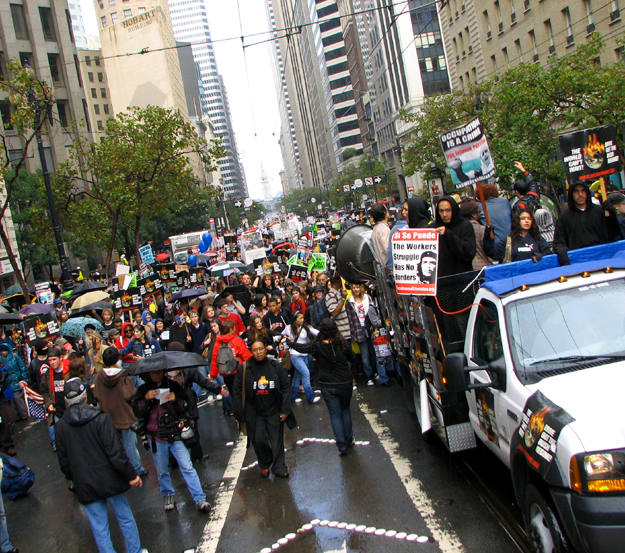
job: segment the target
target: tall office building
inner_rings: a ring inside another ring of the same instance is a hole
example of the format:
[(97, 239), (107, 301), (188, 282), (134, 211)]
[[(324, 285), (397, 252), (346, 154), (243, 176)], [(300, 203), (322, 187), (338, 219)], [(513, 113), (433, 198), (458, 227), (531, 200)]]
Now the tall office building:
[(71, 0), (68, 4), (74, 40), (77, 49), (87, 49), (89, 47), (83, 14), (80, 0)]
[(227, 154), (219, 163), (226, 197), (233, 198), (247, 197), (248, 193), (244, 173), (240, 161), (235, 136), (231, 122), (226, 90), (218, 70), (211, 38), (207, 12), (204, 0), (169, 0), (169, 10), (176, 40), (190, 43), (200, 79), (200, 94), (203, 113), (210, 117), (214, 125), (216, 135), (222, 139)]
[[(343, 152), (350, 147), (361, 153), (363, 148), (345, 46), (335, 0), (308, 0), (294, 3), (287, 0), (268, 0), (268, 18), (274, 33), (274, 41), (278, 94), (281, 95), (282, 140), (281, 147), (285, 164), (293, 175), (298, 175), (306, 188), (312, 186), (323, 189), (336, 177), (344, 162)], [(284, 155), (299, 152), (299, 167), (295, 156)], [(287, 38), (283, 29), (289, 29)]]
[(585, 43), (593, 32), (598, 32), (604, 40), (606, 47), (600, 59), (601, 64), (611, 63), (623, 59), (624, 45), (618, 41), (623, 35), (625, 25), (621, 18), (620, 5), (625, 4), (624, 0), (585, 0), (574, 2), (563, 0), (509, 0), (501, 1), (447, 0), (442, 3), (441, 17), (446, 46), (449, 56), (451, 81), (454, 88), (464, 88), (470, 83), (482, 81), (517, 65), (522, 62), (547, 64), (550, 56), (563, 56), (575, 50), (579, 44)]
[[(32, 68), (37, 79), (44, 80), (53, 87), (56, 103), (53, 109), (55, 123), (52, 127), (47, 121), (42, 130), (44, 153), (48, 170), (53, 173), (62, 161), (67, 160), (69, 147), (76, 129), (72, 123), (86, 118), (83, 89), (80, 77), (80, 67), (73, 39), (72, 21), (66, 0), (21, 0), (20, 3), (0, 2), (0, 78), (7, 79), (6, 60), (16, 59)], [(23, 157), (23, 145), (21, 137), (11, 123), (12, 108), (7, 92), (0, 92), (0, 113), (3, 121), (0, 127), (8, 152), (9, 160), (16, 161)], [(15, 281), (4, 248), (0, 245), (0, 292)], [(24, 168), (32, 173), (41, 168), (36, 141), (32, 141), (24, 159)], [(8, 211), (3, 222), (11, 239), (13, 251), (17, 251), (11, 218)], [(4, 194), (3, 186), (0, 195)]]

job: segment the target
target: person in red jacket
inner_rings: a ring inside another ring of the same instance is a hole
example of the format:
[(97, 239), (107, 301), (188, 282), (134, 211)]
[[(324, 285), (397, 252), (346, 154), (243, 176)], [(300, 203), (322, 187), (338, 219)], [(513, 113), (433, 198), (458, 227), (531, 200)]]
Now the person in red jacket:
[(240, 316), (237, 314), (231, 312), (228, 303), (224, 300), (219, 300), (215, 306), (218, 309), (220, 322), (224, 322), (226, 320), (230, 320), (235, 324), (236, 334), (238, 337), (246, 331), (245, 327)]
[[(117, 339), (114, 344), (117, 349), (121, 351), (134, 337), (134, 327), (133, 323), (125, 322), (122, 327), (122, 331), (120, 336)], [(134, 357), (132, 351), (130, 353), (121, 357), (122, 367), (127, 369), (130, 364), (134, 361)]]
[[(252, 355), (245, 343), (236, 333), (236, 329), (235, 322), (230, 319), (220, 319), (220, 325), (221, 335), (217, 337), (211, 360), (211, 367), (209, 379), (215, 379), (220, 373), (217, 363), (218, 354), (220, 347), (223, 343), (229, 343), (233, 354), (239, 365), (250, 359)], [(231, 375), (221, 375), (230, 393), (232, 392), (236, 373), (236, 369)], [(233, 415), (233, 412), (229, 412), (228, 415)]]

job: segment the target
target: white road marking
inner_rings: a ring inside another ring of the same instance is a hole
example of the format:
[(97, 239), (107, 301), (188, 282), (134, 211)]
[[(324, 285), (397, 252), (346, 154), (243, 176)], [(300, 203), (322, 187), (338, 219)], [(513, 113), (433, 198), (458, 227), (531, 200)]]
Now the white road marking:
[[(399, 446), (391, 435), (389, 430), (380, 420), (377, 414), (363, 401), (358, 401), (358, 405), (371, 427), (378, 437), (382, 445), (389, 456), (392, 464), (405, 487), (408, 494), (442, 552), (447, 553), (464, 553), (465, 549), (457, 535), (451, 528), (448, 523), (442, 521), (437, 515), (431, 500), (423, 489), (420, 480), (414, 477), (411, 462), (399, 454)], [(407, 536), (407, 540), (413, 536)]]
[(214, 553), (217, 548), (230, 506), (231, 501), (238, 482), (239, 477), (246, 453), (246, 449), (247, 437), (240, 435), (230, 457), (229, 461), (223, 476), (226, 483), (221, 486), (215, 498), (209, 518), (204, 528), (200, 542), (196, 549), (196, 553)]

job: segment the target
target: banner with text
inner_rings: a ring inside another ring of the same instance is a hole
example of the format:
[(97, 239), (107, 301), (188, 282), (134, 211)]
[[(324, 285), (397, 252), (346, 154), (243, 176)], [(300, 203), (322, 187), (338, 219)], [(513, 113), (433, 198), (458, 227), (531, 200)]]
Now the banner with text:
[(397, 294), (406, 295), (436, 296), (436, 283), (438, 255), (438, 234), (436, 229), (403, 229), (394, 233), (392, 237), (392, 248), (393, 270)]
[(458, 189), (483, 181), (494, 175), (496, 171), (490, 152), (486, 137), (483, 132), (479, 118), (474, 118), (473, 120), (448, 132), (440, 135), (441, 144), (450, 172), (454, 186)]

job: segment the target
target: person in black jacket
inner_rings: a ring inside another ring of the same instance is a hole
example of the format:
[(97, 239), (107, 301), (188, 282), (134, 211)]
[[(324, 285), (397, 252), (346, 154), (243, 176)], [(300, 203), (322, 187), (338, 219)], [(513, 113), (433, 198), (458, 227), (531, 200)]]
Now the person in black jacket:
[(610, 202), (606, 202), (601, 206), (595, 205), (591, 200), (591, 194), (587, 184), (579, 183), (569, 187), (568, 196), (568, 209), (561, 214), (556, 222), (553, 249), (558, 256), (561, 265), (570, 265), (567, 251), (611, 242), (619, 236), (620, 230), (615, 207)]
[(99, 551), (113, 551), (108, 522), (107, 503), (112, 506), (126, 543), (126, 552), (131, 553), (148, 553), (141, 546), (137, 526), (125, 494), (131, 486), (142, 487), (142, 482), (129, 460), (119, 437), (110, 419), (101, 409), (86, 404), (87, 394), (86, 386), (78, 377), (67, 381), (64, 386), (64, 395), (67, 408), (63, 416), (56, 424), (56, 444), (60, 467), (67, 479), (73, 481), (77, 498), (83, 506), (91, 525), (95, 540)]
[(352, 373), (348, 361), (353, 359), (352, 351), (339, 332), (336, 323), (333, 319), (323, 319), (318, 327), (319, 333), (315, 338), (312, 343), (304, 345), (287, 340), (287, 345), (291, 348), (302, 353), (311, 353), (316, 362), (319, 375), (319, 386), (329, 412), (332, 427), (340, 456), (345, 456), (349, 447), (354, 446), (350, 405), (353, 389)]
[(437, 203), (435, 220), (429, 226), (435, 228), (440, 236), (439, 241), (439, 251), (437, 276), (441, 277), (466, 272), (472, 270), (472, 261), (476, 253), (476, 241), (473, 226), (469, 221), (463, 218), (459, 206), (451, 196), (442, 196)]
[[(290, 387), (287, 374), (278, 361), (268, 358), (265, 345), (262, 340), (255, 340), (251, 345), (252, 356), (243, 370), (237, 370), (234, 383), (233, 398), (235, 416), (239, 422), (247, 422), (248, 438), (252, 445), (257, 456), (262, 478), (267, 478), (271, 470), (276, 477), (288, 479), (289, 475), (285, 462), (284, 441), (284, 423), (291, 412), (290, 397)], [(243, 406), (243, 386), (245, 386), (245, 403)], [(242, 380), (245, 372), (245, 382)]]
[(532, 259), (537, 263), (543, 256), (551, 253), (549, 246), (545, 240), (541, 237), (539, 228), (531, 212), (524, 209), (516, 212), (512, 218), (510, 235), (506, 244), (506, 249), (504, 262)]
[(181, 421), (189, 418), (188, 405), (190, 400), (183, 388), (176, 382), (167, 377), (165, 370), (156, 370), (148, 373), (149, 377), (144, 385), (140, 386), (133, 402), (133, 409), (137, 417), (143, 419), (146, 424), (146, 435), (150, 439), (152, 453), (164, 502), (165, 511), (175, 510), (174, 490), (168, 470), (168, 461), (170, 451), (176, 460), (199, 512), (208, 512), (210, 508), (197, 473), (194, 468), (188, 451), (181, 439)]

